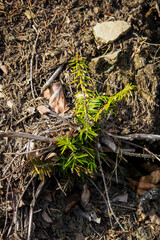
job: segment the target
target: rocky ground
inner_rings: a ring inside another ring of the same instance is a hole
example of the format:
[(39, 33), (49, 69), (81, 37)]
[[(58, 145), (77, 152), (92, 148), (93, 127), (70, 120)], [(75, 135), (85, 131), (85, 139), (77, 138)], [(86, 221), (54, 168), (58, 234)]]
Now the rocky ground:
[[(148, 0), (140, 0), (134, 1), (124, 0), (110, 1), (98, 0), (94, 1), (72, 0), (53, 1), (49, 0), (18, 0), (6, 1), (0, 0), (0, 132), (0, 154), (1, 158), (0, 167), (0, 193), (1, 197), (0, 208), (0, 229), (1, 239), (74, 239), (78, 240), (87, 239), (160, 239), (160, 219), (159, 212), (160, 208), (158, 183), (160, 179), (159, 166), (159, 138), (154, 136), (160, 133), (159, 124), (160, 114), (159, 110), (160, 52), (160, 5), (158, 1)], [(5, 135), (4, 132), (22, 133), (54, 138), (53, 134), (47, 129), (54, 129), (55, 134), (59, 134), (59, 128), (66, 127), (63, 122), (46, 115), (41, 115), (37, 109), (42, 104), (48, 107), (48, 101), (43, 97), (42, 90), (45, 83), (59, 66), (63, 67), (54, 82), (61, 82), (69, 109), (65, 112), (63, 117), (72, 121), (72, 112), (76, 90), (76, 86), (71, 84), (73, 78), (69, 62), (77, 53), (87, 59), (92, 80), (92, 84), (98, 92), (111, 95), (120, 91), (129, 83), (136, 86), (136, 90), (124, 100), (119, 102), (112, 115), (103, 120), (102, 133), (99, 134), (99, 139), (104, 152), (108, 152), (102, 164), (107, 187), (104, 186), (104, 180), (101, 172), (97, 173), (94, 177), (85, 179), (85, 183), (78, 178), (73, 180), (71, 176), (54, 175), (43, 183), (37, 175), (32, 176), (33, 168), (28, 154), (34, 143), (34, 150), (42, 154), (54, 153), (55, 147), (44, 141), (34, 141), (21, 135), (18, 139), (13, 135)], [(97, 30), (97, 23), (103, 23), (107, 21), (107, 32), (111, 34), (106, 41), (102, 35), (103, 29)], [(139, 180), (146, 175), (150, 176), (140, 182), (147, 182), (147, 186), (139, 187)], [(87, 203), (92, 204), (92, 212), (83, 205), (87, 197)], [(111, 149), (116, 145), (121, 150), (119, 154), (114, 153)], [(123, 150), (133, 148), (134, 152)], [(124, 24), (119, 27), (119, 21)], [(137, 194), (145, 192), (142, 196)], [(152, 179), (156, 174), (156, 180)]]

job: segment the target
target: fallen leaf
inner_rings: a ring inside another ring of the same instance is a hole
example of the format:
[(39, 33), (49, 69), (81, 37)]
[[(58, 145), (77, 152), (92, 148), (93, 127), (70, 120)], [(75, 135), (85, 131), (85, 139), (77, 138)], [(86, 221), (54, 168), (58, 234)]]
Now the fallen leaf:
[(84, 184), (83, 186), (83, 190), (81, 196), (81, 206), (86, 210), (88, 206), (90, 199), (90, 192), (88, 188), (87, 184)]
[(53, 221), (52, 220), (46, 212), (47, 211), (43, 211), (42, 213), (42, 217), (44, 221), (48, 223), (52, 223)]
[(154, 184), (158, 184), (160, 181), (160, 170), (155, 170), (157, 171), (154, 171), (149, 175), (141, 177), (140, 181), (145, 182), (151, 183)]
[(45, 90), (44, 93), (44, 97), (49, 100), (49, 106), (51, 107), (52, 111), (53, 111), (59, 114), (59, 113), (63, 113), (67, 111), (68, 111), (69, 107), (67, 107), (67, 103), (65, 98), (62, 86), (63, 85), (59, 82), (55, 83), (50, 87), (51, 88)]
[(120, 202), (127, 203), (128, 201), (128, 193), (123, 193), (125, 194), (119, 194), (115, 196), (112, 200), (114, 202)]
[(115, 143), (113, 138), (106, 134), (102, 139), (102, 141), (101, 139), (102, 143), (109, 147), (113, 152), (116, 152), (117, 151), (117, 147)]
[(45, 160), (51, 160), (55, 162), (59, 160), (59, 159), (56, 153), (54, 152), (50, 153), (45, 157)]
[(127, 177), (126, 179), (127, 179), (129, 183), (129, 187), (134, 191), (138, 194), (137, 195), (141, 194), (147, 191), (158, 187), (157, 185), (147, 182), (141, 181), (142, 178), (138, 181), (132, 179)]
[(67, 204), (65, 210), (67, 212), (69, 212), (73, 207), (74, 206), (76, 205), (79, 200), (80, 202), (80, 195), (78, 193), (74, 193), (68, 197), (67, 200)]
[(138, 183), (137, 190), (137, 195), (141, 194), (149, 190), (156, 188), (158, 188), (158, 186), (154, 184), (146, 182), (139, 181), (141, 182)]

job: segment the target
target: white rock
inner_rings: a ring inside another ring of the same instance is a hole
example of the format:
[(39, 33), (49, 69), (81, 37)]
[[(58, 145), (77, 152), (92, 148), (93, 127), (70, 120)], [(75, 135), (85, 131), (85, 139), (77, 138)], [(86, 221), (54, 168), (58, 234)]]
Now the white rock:
[(140, 56), (139, 54), (135, 54), (134, 59), (134, 64), (135, 70), (137, 70), (143, 68), (146, 64), (146, 59), (145, 58)]
[(123, 21), (117, 20), (119, 21), (109, 21), (101, 23), (97, 23), (95, 27), (93, 28), (93, 32), (95, 36), (96, 40), (98, 40), (102, 42), (107, 44), (113, 42), (130, 30), (131, 26), (131, 25), (124, 21)]
[(118, 50), (117, 50), (111, 53), (109, 53), (105, 55), (100, 56), (92, 59), (91, 62), (95, 64), (96, 66), (100, 60), (105, 60), (103, 61), (107, 62), (112, 65), (113, 64), (115, 64), (118, 60), (119, 53), (123, 50), (120, 49)]

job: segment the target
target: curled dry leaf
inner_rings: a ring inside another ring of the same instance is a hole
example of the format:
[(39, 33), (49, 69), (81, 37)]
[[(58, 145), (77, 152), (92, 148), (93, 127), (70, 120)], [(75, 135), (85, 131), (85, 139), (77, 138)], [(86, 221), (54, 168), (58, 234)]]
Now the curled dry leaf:
[(145, 182), (139, 181), (137, 188), (137, 195), (141, 194), (149, 190), (156, 188), (158, 188), (158, 186), (154, 184)]
[(141, 177), (140, 181), (154, 184), (158, 184), (160, 181), (160, 169), (155, 171), (154, 171), (149, 175)]
[(55, 161), (55, 162), (59, 160), (59, 159), (56, 153), (55, 152), (51, 152), (53, 153), (49, 153), (46, 157), (45, 160), (50, 160)]
[(81, 196), (81, 205), (86, 211), (87, 209), (89, 204), (90, 198), (90, 192), (87, 185), (88, 184), (84, 184), (83, 189)]
[(43, 211), (42, 213), (42, 217), (44, 221), (48, 223), (52, 223), (52, 220), (49, 216), (46, 211)]
[(51, 107), (52, 111), (53, 111), (59, 114), (59, 113), (63, 113), (67, 111), (68, 111), (69, 107), (68, 109), (67, 104), (64, 94), (62, 84), (59, 82), (55, 83), (50, 87), (51, 88), (45, 90), (44, 93), (44, 97), (49, 100), (49, 106)]
[(128, 199), (128, 193), (123, 193), (125, 194), (119, 194), (115, 196), (112, 200), (114, 202), (120, 202), (127, 203)]
[(72, 195), (67, 198), (67, 204), (65, 210), (67, 212), (69, 212), (72, 208), (72, 207), (76, 205), (79, 200), (80, 202), (80, 197), (78, 193), (73, 193)]
[(136, 191), (137, 195), (141, 194), (149, 190), (156, 188), (158, 188), (158, 186), (154, 184), (147, 182), (141, 181), (141, 178), (140, 181), (137, 181), (132, 179), (128, 177), (127, 178), (127, 179), (129, 183), (130, 188), (134, 191)]

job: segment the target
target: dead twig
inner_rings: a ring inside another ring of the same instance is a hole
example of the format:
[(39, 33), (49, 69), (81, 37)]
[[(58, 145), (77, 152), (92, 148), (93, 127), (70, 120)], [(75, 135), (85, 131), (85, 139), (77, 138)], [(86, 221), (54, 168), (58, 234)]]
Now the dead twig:
[(6, 132), (0, 131), (0, 138), (7, 137), (15, 137), (24, 138), (31, 139), (44, 142), (48, 143), (52, 143), (52, 139), (47, 137), (40, 136), (31, 134), (19, 133), (15, 132), (7, 131)]
[(43, 105), (40, 106), (36, 109), (42, 114), (50, 114), (50, 115), (55, 117), (59, 119), (64, 122), (66, 122), (69, 126), (75, 130), (81, 131), (79, 130), (81, 130), (81, 126), (79, 125), (74, 124), (70, 122), (70, 121), (56, 113), (50, 110), (50, 109)]
[(60, 183), (54, 174), (54, 177), (60, 189), (63, 193), (66, 197), (67, 195), (63, 189)]
[(160, 139), (160, 135), (152, 134), (131, 134), (124, 136), (115, 135), (110, 133), (106, 132), (109, 136), (113, 136), (112, 137), (121, 139), (125, 140), (129, 140), (131, 141), (135, 139), (140, 140), (150, 140), (159, 141)]
[[(31, 240), (32, 238), (32, 230), (33, 216), (33, 212), (36, 202), (36, 201), (40, 194), (46, 182), (41, 182), (38, 187), (35, 194), (34, 195), (34, 190), (33, 193), (33, 199), (30, 205), (29, 219), (28, 234), (27, 240)], [(33, 184), (33, 189), (34, 187), (34, 182)]]
[[(131, 141), (135, 139), (142, 140), (150, 140), (159, 141), (160, 139), (160, 135), (150, 134), (131, 134), (126, 136), (122, 136), (114, 135), (110, 133), (106, 132), (106, 135), (111, 137), (120, 139), (124, 140)], [(160, 161), (160, 159), (158, 155), (153, 153), (146, 148), (145, 148), (133, 143), (129, 143), (129, 144), (142, 149), (148, 153), (149, 154), (140, 153), (136, 153), (128, 151), (122, 148), (121, 151), (122, 155), (132, 156), (134, 157), (147, 158), (158, 159), (156, 160)], [(113, 145), (113, 139), (112, 139), (107, 142), (108, 139), (105, 139), (104, 143), (110, 147), (115, 153), (117, 150), (115, 144)], [(111, 148), (112, 144), (113, 146), (112, 148)], [(109, 145), (108, 143), (109, 141)], [(114, 150), (113, 148), (114, 147)]]
[(54, 116), (65, 122), (70, 125), (70, 127), (74, 129), (75, 130), (81, 131), (79, 130), (81, 130), (81, 126), (76, 125), (72, 123), (63, 117), (54, 112), (50, 110), (49, 111), (50, 115)]
[(57, 79), (55, 78), (59, 75), (63, 68), (64, 64), (59, 67), (58, 68), (51, 76), (47, 82), (45, 83), (41, 89), (41, 93), (43, 93), (44, 90), (50, 86), (54, 79)]
[[(106, 195), (107, 203), (107, 207), (109, 216), (110, 216), (110, 212), (111, 212), (116, 221), (120, 227), (122, 231), (126, 231), (125, 230), (120, 223), (112, 209), (109, 197), (107, 186), (105, 179), (105, 177), (102, 167), (101, 163), (100, 156), (98, 149), (98, 146), (97, 147), (97, 155), (100, 168), (100, 169), (102, 176), (103, 181)], [(111, 227), (112, 225), (111, 219), (110, 218)], [(98, 145), (99, 145), (100, 144), (96, 144)]]

